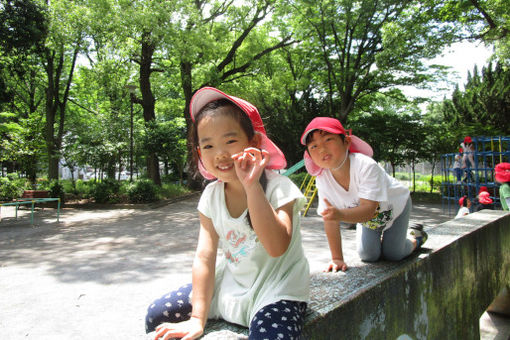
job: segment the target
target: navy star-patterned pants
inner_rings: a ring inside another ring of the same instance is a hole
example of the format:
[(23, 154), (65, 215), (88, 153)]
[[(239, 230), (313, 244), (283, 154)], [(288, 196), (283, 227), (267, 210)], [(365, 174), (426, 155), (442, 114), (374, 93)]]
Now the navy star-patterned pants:
[[(296, 340), (300, 339), (304, 321), (307, 305), (305, 302), (292, 301), (288, 300), (282, 300), (266, 306), (259, 310), (250, 322), (249, 335), (249, 340), (276, 340), (280, 339), (291, 340)], [(190, 319), (192, 309), (190, 295), (192, 286), (189, 284), (156, 300), (149, 306), (146, 318), (146, 333), (153, 332), (159, 324), (166, 322), (181, 322)]]

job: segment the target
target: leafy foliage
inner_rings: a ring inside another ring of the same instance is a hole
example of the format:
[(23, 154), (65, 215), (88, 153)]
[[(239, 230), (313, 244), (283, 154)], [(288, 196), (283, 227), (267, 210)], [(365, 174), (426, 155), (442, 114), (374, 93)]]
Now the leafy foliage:
[(510, 134), (510, 99), (510, 69), (504, 67), (501, 63), (497, 63), (494, 69), (492, 63), (482, 68), (481, 75), (475, 66), (472, 76), (470, 73), (464, 91), (460, 91), (458, 88), (453, 92), (451, 102), (446, 100), (445, 115), (457, 124), (477, 124), (485, 127), (482, 135), (489, 135), (498, 131), (506, 136)]
[[(303, 147), (297, 142), (304, 126), (315, 116), (338, 117), (375, 148), (375, 159), (396, 165), (424, 160), (432, 162), (446, 150), (452, 150), (462, 135), (508, 134), (509, 81), (508, 76), (508, 23), (509, 7), (506, 0), (462, 1), (372, 1), (293, 0), (289, 1), (166, 1), (82, 0), (78, 1), (0, 0), (0, 163), (10, 171), (19, 170), (33, 182), (43, 173), (53, 180), (58, 177), (58, 166), (83, 167), (113, 181), (115, 176), (128, 168), (132, 140), (135, 172), (146, 173), (155, 182), (154, 168), (162, 164), (166, 175), (185, 181), (187, 152), (186, 134), (190, 123), (188, 108), (193, 91), (203, 86), (211, 85), (248, 100), (258, 107), (270, 136), (283, 150), (290, 166), (302, 158)], [(425, 65), (424, 61), (440, 54), (444, 46), (464, 38), (477, 39), (497, 47), (494, 61), (479, 72), (475, 69), (463, 91), (457, 90), (450, 99), (431, 105), (426, 115), (421, 116), (418, 107), (403, 96), (398, 87), (404, 85), (427, 87), (444, 75), (445, 68)], [(108, 184), (94, 190), (100, 200), (123, 200), (119, 195), (109, 196)], [(131, 94), (125, 85), (136, 85)]]
[(116, 181), (111, 179), (107, 179), (96, 184), (92, 192), (92, 197), (94, 198), (96, 203), (106, 203), (111, 202), (109, 203), (116, 202), (118, 199), (117, 194), (120, 188), (120, 184)]
[(9, 201), (15, 198), (18, 198), (22, 196), (23, 192), (28, 186), (27, 180), (23, 178), (19, 178), (17, 174), (13, 173), (14, 174), (9, 174), (5, 177), (0, 177), (0, 200)]
[(127, 188), (127, 192), (130, 202), (135, 203), (143, 203), (152, 202), (157, 200), (157, 193), (158, 189), (156, 185), (152, 181), (148, 179), (139, 179), (130, 184)]

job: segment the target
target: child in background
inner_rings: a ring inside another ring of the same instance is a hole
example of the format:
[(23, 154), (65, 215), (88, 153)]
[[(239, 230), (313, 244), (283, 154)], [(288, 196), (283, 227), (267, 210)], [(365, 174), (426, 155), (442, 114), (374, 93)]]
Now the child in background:
[(502, 184), (499, 188), (499, 193), (502, 209), (508, 211), (510, 204), (510, 163), (503, 162), (505, 163), (500, 163), (496, 165), (495, 170), (495, 177), (496, 181)]
[(467, 196), (465, 195), (459, 199), (459, 205), (460, 207), (456, 216), (455, 215), (455, 219), (460, 218), (469, 214), (470, 212), (469, 208), (471, 207), (471, 202)]
[(474, 148), (473, 144), (472, 139), (470, 136), (466, 136), (464, 139), (463, 143), (461, 143), (461, 148), (463, 149), (462, 168), (465, 169), (466, 175), (464, 179), (465, 182), (473, 181), (473, 176), (470, 169), (475, 164), (473, 156), (474, 152)]
[(462, 179), (462, 175), (463, 171), (461, 165), (462, 156), (460, 154), (456, 154), (458, 155), (455, 155), (455, 159), (453, 165), (453, 169), (456, 176), (457, 182), (457, 184), (460, 184)]
[(486, 191), (482, 191), (484, 192), (479, 193), (477, 200), (478, 201), (474, 209), (475, 212), (480, 210), (487, 209), (493, 210), (493, 201), (490, 197), (490, 193)]
[(493, 209), (493, 201), (490, 197), (490, 193), (488, 192), (488, 188), (485, 186), (481, 186), (478, 194), (472, 205), (474, 205), (474, 212), (479, 211), (485, 209)]
[(338, 120), (327, 117), (317, 117), (310, 122), (301, 137), (301, 143), (307, 147), (304, 156), (306, 168), (312, 176), (317, 176), (316, 181), (319, 197), (318, 213), (322, 215), (332, 258), (325, 271), (347, 270), (347, 266), (343, 257), (339, 222), (357, 223), (357, 251), (362, 261), (377, 261), (381, 256), (388, 260), (397, 261), (409, 255), (415, 250), (421, 247), (428, 237), (420, 224), (414, 227), (412, 239), (407, 239), (409, 219), (412, 204), (408, 188), (386, 173), (372, 158), (372, 148), (365, 142), (353, 135), (349, 135)]
[[(198, 243), (192, 271), (192, 283), (162, 297), (149, 306), (146, 321), (147, 332), (156, 330), (156, 339), (168, 338), (196, 339), (202, 335), (208, 318), (220, 318), (249, 328), (249, 339), (277, 339), (281, 336), (285, 339), (298, 339), (302, 330), (309, 293), (309, 268), (301, 243), (299, 211), (306, 202), (301, 192), (288, 178), (266, 169), (280, 169), (286, 166), (285, 156), (266, 135), (263, 123), (256, 107), (246, 101), (226, 94), (214, 88), (206, 87), (196, 92), (190, 103), (190, 111), (193, 124), (190, 139), (200, 172), (206, 179), (218, 179), (207, 185), (199, 201), (200, 229)], [(219, 243), (224, 255), (216, 265), (216, 258)]]

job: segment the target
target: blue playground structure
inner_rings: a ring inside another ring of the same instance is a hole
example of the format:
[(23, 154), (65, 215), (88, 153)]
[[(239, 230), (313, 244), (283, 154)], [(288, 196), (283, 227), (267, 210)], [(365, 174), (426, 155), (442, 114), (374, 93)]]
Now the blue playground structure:
[(501, 209), (499, 198), (499, 183), (495, 182), (494, 177), (494, 166), (499, 163), (504, 162), (510, 162), (510, 137), (496, 136), (498, 137), (472, 137), (474, 149), (473, 155), (474, 163), (470, 168), (465, 168), (463, 172), (464, 180), (458, 184), (453, 167), (455, 157), (458, 153), (443, 154), (441, 159), (442, 175), (441, 193), (442, 197), (442, 204), (443, 212), (447, 206), (449, 214), (456, 213), (459, 207), (458, 202), (460, 198), (465, 195), (472, 201), (476, 198), (481, 186), (486, 186), (494, 203), (495, 209)]

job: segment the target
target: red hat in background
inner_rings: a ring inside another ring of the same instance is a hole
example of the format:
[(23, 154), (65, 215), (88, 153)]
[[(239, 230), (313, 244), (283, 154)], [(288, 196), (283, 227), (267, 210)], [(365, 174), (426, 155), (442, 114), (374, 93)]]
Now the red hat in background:
[(497, 182), (503, 183), (510, 182), (510, 163), (503, 162), (505, 163), (500, 163), (495, 166), (495, 178)]
[(481, 186), (479, 189), (479, 194), (483, 192), (488, 192), (488, 188), (485, 186)]
[(459, 206), (462, 207), (463, 207), (464, 201), (466, 198), (467, 200), (467, 196), (464, 196), (460, 198), (459, 201)]
[(478, 199), (479, 197), (479, 202), (482, 204), (492, 204), (493, 202), (493, 201), (490, 197), (490, 196), (489, 192), (485, 191), (484, 191), (480, 193)]
[(470, 136), (466, 136), (464, 139), (464, 143), (467, 144), (472, 143), (472, 140)]

